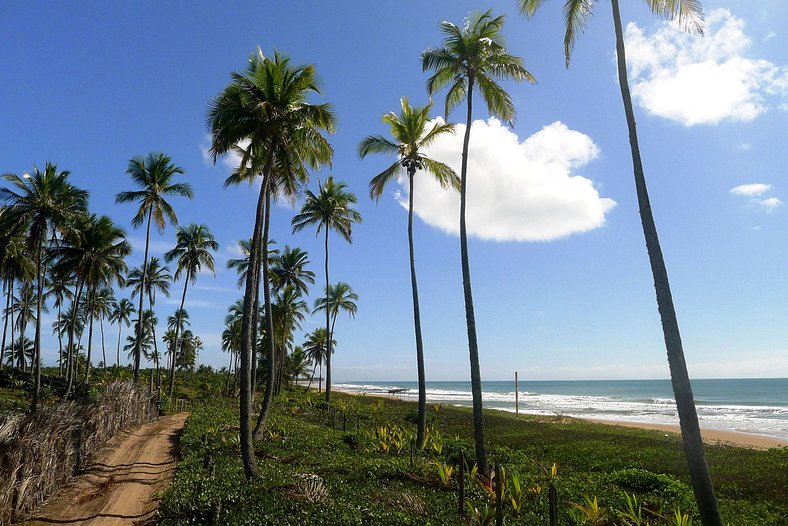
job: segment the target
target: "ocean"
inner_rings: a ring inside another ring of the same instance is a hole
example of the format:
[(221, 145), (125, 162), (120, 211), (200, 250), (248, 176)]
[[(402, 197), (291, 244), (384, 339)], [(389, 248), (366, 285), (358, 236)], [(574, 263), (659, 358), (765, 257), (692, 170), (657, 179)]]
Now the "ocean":
[[(679, 425), (670, 380), (556, 381), (519, 381), (519, 406), (522, 413), (540, 415), (558, 415), (626, 422)], [(788, 378), (778, 379), (700, 379), (691, 381), (701, 428), (744, 432), (788, 440)], [(427, 403), (436, 403), (471, 406), (470, 382), (443, 382), (427, 382)], [(418, 395), (418, 382), (405, 381), (401, 382), (370, 382), (338, 383), (333, 386), (342, 391), (375, 394), (387, 394), (392, 389), (409, 389), (397, 396), (405, 400), (416, 400)], [(484, 407), (515, 412), (514, 381), (482, 381)]]

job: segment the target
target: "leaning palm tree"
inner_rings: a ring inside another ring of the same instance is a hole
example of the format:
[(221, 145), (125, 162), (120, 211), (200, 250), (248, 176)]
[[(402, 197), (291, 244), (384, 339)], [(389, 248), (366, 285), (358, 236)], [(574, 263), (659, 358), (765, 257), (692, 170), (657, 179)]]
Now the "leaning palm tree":
[(498, 84), (499, 80), (510, 79), (534, 83), (535, 79), (525, 68), (521, 59), (506, 52), (501, 31), (504, 20), (503, 16), (494, 17), (489, 10), (471, 16), (461, 28), (445, 20), (440, 27), (445, 36), (442, 47), (426, 49), (422, 55), (423, 71), (436, 70), (427, 82), (427, 90), (431, 96), (444, 86), (449, 85), (445, 100), (445, 113), (447, 117), (450, 111), (465, 99), (467, 103), (466, 126), (463, 144), (461, 171), (459, 231), (461, 250), (461, 263), (469, 348), (473, 405), (474, 433), (477, 462), (481, 473), (487, 473), (487, 465), (482, 405), (481, 382), (475, 316), (471, 287), (466, 225), (467, 181), (467, 166), (473, 111), (473, 95), (476, 90), (482, 96), (491, 115), (498, 117), (512, 125), (516, 114), (513, 103), (508, 93)]
[[(322, 392), (322, 364), (326, 361), (327, 345), (327, 333), (325, 327), (319, 327), (308, 334), (303, 346), (308, 358), (313, 364), (313, 369), (311, 374), (310, 383), (306, 388), (310, 388), (316, 368), (319, 367), (318, 377), (319, 381), (318, 392)], [(331, 344), (332, 352), (335, 352), (336, 346), (335, 339)]]
[[(131, 159), (126, 172), (141, 190), (126, 191), (117, 193), (115, 203), (137, 202), (139, 206), (136, 214), (132, 219), (132, 225), (136, 228), (146, 225), (146, 240), (142, 268), (142, 282), (145, 282), (148, 260), (151, 224), (155, 223), (157, 230), (162, 233), (168, 220), (172, 225), (177, 225), (177, 216), (171, 205), (166, 199), (170, 196), (180, 196), (191, 198), (193, 194), (190, 184), (184, 183), (174, 183), (173, 178), (178, 174), (183, 174), (184, 170), (173, 163), (170, 157), (162, 153), (151, 153), (146, 157), (138, 156)], [(140, 351), (138, 347), (134, 357), (134, 382), (139, 383)], [(137, 330), (142, 332), (143, 326), (139, 321), (144, 311), (144, 297), (141, 293), (139, 301)], [(135, 342), (138, 346), (142, 344), (142, 335), (139, 331)]]
[[(649, 198), (641, 157), (633, 107), (628, 80), (625, 45), (618, 0), (611, 0), (616, 41), (617, 67), (621, 95), (627, 122), (639, 212), (652, 273), (671, 377), (679, 418), (685, 455), (688, 463), (691, 481), (700, 512), (704, 526), (719, 526), (723, 524), (704, 451), (690, 380), (686, 365), (682, 342), (668, 277)], [(691, 32), (701, 33), (703, 20), (702, 6), (699, 0), (646, 0), (652, 12), (668, 19), (677, 21), (681, 27)], [(593, 12), (594, 3), (583, 0), (568, 0), (565, 5), (566, 30), (564, 40), (565, 61), (568, 66), (575, 41)], [(529, 17), (533, 15), (543, 0), (518, 0), (520, 10)]]
[[(334, 230), (349, 243), (352, 243), (352, 224), (361, 222), (361, 215), (351, 206), (357, 202), (356, 196), (347, 190), (347, 185), (335, 182), (330, 175), (323, 184), (319, 184), (319, 190), (316, 195), (307, 189), (305, 201), (300, 212), (292, 219), (293, 233), (302, 230), (308, 226), (316, 225), (316, 236), (323, 230), (324, 234), (326, 294), (325, 301), (329, 300), (328, 294), (331, 290), (329, 278), (329, 231)], [(329, 336), (326, 360), (326, 401), (330, 403), (331, 387), (331, 340)], [(326, 332), (331, 335), (330, 320), (330, 308), (326, 308)]]
[(358, 296), (346, 282), (339, 282), (334, 285), (329, 285), (326, 289), (326, 295), (316, 300), (314, 306), (313, 314), (322, 311), (326, 312), (327, 319), (330, 319), (330, 324), (327, 328), (326, 349), (325, 359), (326, 365), (326, 394), (330, 393), (331, 383), (331, 356), (334, 352), (332, 346), (334, 342), (334, 330), (338, 314), (342, 311), (354, 318), (357, 311), (357, 306)]
[(25, 174), (21, 177), (15, 174), (7, 174), (3, 176), (14, 188), (0, 188), (0, 202), (8, 204), (8, 211), (18, 225), (24, 225), (28, 234), (28, 246), (35, 255), (35, 277), (37, 293), (36, 312), (37, 310), (34, 344), (34, 388), (30, 411), (36, 411), (40, 394), (41, 344), (41, 314), (43, 302), (45, 267), (44, 269), (44, 253), (45, 243), (66, 232), (80, 215), (86, 213), (88, 192), (79, 189), (68, 182), (69, 171), (59, 171), (55, 165), (46, 162), (44, 172), (35, 167), (32, 174)]
[(402, 112), (398, 115), (392, 112), (383, 116), (383, 121), (389, 125), (393, 140), (382, 136), (370, 136), (364, 139), (359, 146), (359, 155), (363, 158), (370, 153), (385, 153), (398, 156), (396, 161), (370, 181), (370, 197), (379, 200), (387, 183), (407, 172), (409, 194), (408, 219), (408, 237), (412, 294), (419, 391), (417, 435), (416, 446), (421, 449), (424, 445), (426, 424), (426, 384), (423, 347), (413, 237), (414, 176), (418, 170), (424, 170), (431, 175), (445, 188), (453, 187), (459, 189), (460, 183), (459, 179), (451, 168), (445, 164), (427, 157), (422, 150), (430, 145), (440, 136), (454, 131), (454, 125), (437, 121), (430, 126), (429, 112), (433, 104), (422, 107), (411, 107), (407, 98), (401, 98)]
[(135, 311), (135, 308), (132, 302), (128, 298), (123, 298), (115, 304), (109, 318), (109, 322), (118, 324), (118, 338), (116, 360), (116, 367), (119, 368), (120, 350), (120, 346), (122, 334), (122, 328), (124, 324), (128, 328), (130, 325), (131, 317)]
[[(271, 196), (280, 193), (297, 194), (299, 185), (308, 179), (307, 168), (316, 168), (331, 161), (332, 149), (320, 132), (334, 132), (334, 114), (329, 104), (310, 104), (307, 99), (311, 94), (320, 94), (313, 65), (291, 67), (288, 58), (277, 53), (267, 58), (258, 47), (257, 53), (251, 56), (245, 73), (232, 73), (232, 81), (210, 104), (207, 118), (212, 140), (210, 149), (214, 162), (219, 156), (238, 150), (238, 145), (247, 142), (249, 147), (241, 149), (242, 158), (237, 173), (226, 184), (249, 181), (261, 174), (262, 182), (257, 203), (244, 298), (240, 361), (241, 394), (240, 399), (240, 434), (242, 458), (246, 477), (258, 476), (251, 435), (251, 360), (256, 328), (253, 312), (260, 282), (263, 282), (267, 328), (271, 328), (267, 251)], [(270, 404), (273, 385), (269, 380), (266, 385), (266, 394), (260, 416), (264, 421)], [(267, 356), (273, 360), (273, 341), (269, 341)]]
[[(170, 262), (177, 260), (177, 267), (174, 277), (176, 281), (184, 274), (184, 286), (179, 311), (183, 313), (188, 284), (196, 280), (198, 273), (203, 267), (215, 274), (214, 259), (211, 251), (217, 251), (219, 246), (205, 224), (191, 224), (185, 227), (179, 227), (176, 233), (176, 246), (165, 254), (165, 261)], [(178, 341), (180, 324), (176, 324), (175, 333), (175, 354), (171, 356), (171, 363), (169, 383), (169, 397), (173, 396)]]

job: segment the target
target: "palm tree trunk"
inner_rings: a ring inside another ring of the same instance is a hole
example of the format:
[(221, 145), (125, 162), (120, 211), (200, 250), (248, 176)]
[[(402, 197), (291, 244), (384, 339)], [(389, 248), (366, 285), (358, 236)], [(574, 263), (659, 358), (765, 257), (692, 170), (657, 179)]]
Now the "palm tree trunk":
[(143, 325), (142, 321), (144, 313), (144, 307), (145, 285), (147, 277), (147, 267), (149, 251), (150, 233), (152, 214), (152, 208), (148, 209), (148, 217), (146, 229), (146, 240), (141, 281), (137, 329), (137, 337), (134, 349), (134, 373), (133, 380), (135, 384), (139, 383), (139, 373), (141, 357), (141, 349), (143, 333)]
[[(266, 360), (268, 365), (265, 392), (260, 413), (254, 429), (254, 439), (261, 439), (264, 426), (272, 402), (274, 383), (276, 375), (276, 371), (274, 351), (274, 339), (269, 270), (268, 246), (270, 223), (270, 190), (266, 188), (264, 226), (262, 238), (262, 256), (261, 260), (262, 268), (262, 274), (261, 281), (263, 286), (266, 330)], [(264, 184), (269, 185), (268, 180)]]
[(250, 363), (256, 343), (252, 340), (253, 334), (255, 293), (256, 289), (255, 284), (259, 274), (260, 246), (263, 236), (263, 227), (266, 203), (268, 183), (273, 159), (273, 155), (270, 151), (263, 172), (263, 182), (258, 199), (255, 216), (255, 221), (250, 250), (243, 305), (240, 356), (240, 429), (241, 455), (246, 477), (250, 478), (259, 476), (259, 471), (254, 454), (254, 439), (252, 431), (251, 420), (252, 392), (251, 387), (251, 368)]
[(319, 386), (318, 393), (321, 393), (322, 391), (322, 361), (320, 362), (319, 373)]
[(101, 343), (102, 349), (103, 368), (105, 372), (107, 368), (106, 354), (105, 345), (105, 339), (103, 327), (103, 316), (101, 315), (99, 316), (100, 326)]
[(416, 341), (418, 384), (419, 393), (416, 448), (420, 449), (424, 446), (426, 423), (426, 385), (423, 344), (421, 327), (419, 302), (415, 261), (415, 256), (413, 238), (413, 209), (414, 195), (413, 181), (416, 170), (416, 166), (412, 164), (408, 166), (409, 188), (408, 231), (408, 237), (411, 279), (415, 335)]
[(690, 381), (687, 369), (667, 272), (650, 204), (640, 153), (635, 119), (628, 82), (624, 41), (618, 0), (612, 0), (613, 15), (615, 28), (619, 83), (626, 116), (633, 163), (635, 183), (642, 226), (651, 268), (667, 353), (672, 384), (678, 412), (685, 454), (688, 464), (690, 478), (704, 526), (722, 526), (723, 524), (705, 455)]
[(119, 364), (120, 348), (122, 333), (122, 323), (123, 323), (121, 319), (118, 319), (119, 330), (118, 333), (117, 351), (116, 356), (116, 366), (119, 370)]
[(31, 413), (36, 412), (40, 396), (41, 368), (41, 314), (43, 302), (43, 297), (44, 279), (42, 269), (42, 262), (43, 242), (37, 248), (36, 266), (37, 292), (36, 323), (34, 341), (33, 364), (34, 384), (34, 388), (30, 410)]
[(75, 289), (75, 294), (72, 306), (72, 317), (68, 336), (67, 359), (67, 387), (62, 400), (65, 400), (69, 397), (73, 384), (76, 373), (75, 369), (76, 365), (76, 354), (74, 347), (74, 332), (76, 329), (76, 324), (78, 313), (78, 308), (80, 299), (84, 284), (83, 280), (79, 280), (79, 282)]
[[(63, 376), (64, 369), (63, 364), (63, 356), (62, 335), (60, 330), (57, 331), (58, 340), (59, 362), (59, 376)], [(58, 315), (57, 319), (60, 320), (61, 314), (61, 303), (63, 299), (62, 297), (58, 299), (58, 305), (57, 309)]]
[(326, 359), (326, 376), (325, 393), (326, 402), (330, 404), (331, 386), (331, 357), (332, 351), (331, 347), (332, 339), (330, 323), (330, 293), (329, 270), (329, 229), (326, 225), (325, 232), (325, 266), (326, 288), (326, 331), (328, 339), (326, 343), (327, 354)]
[(10, 319), (11, 325), (11, 339), (10, 346), (11, 360), (12, 368), (15, 368), (14, 361), (15, 357), (14, 353), (15, 349), (15, 319), (13, 307), (13, 302), (12, 300), (11, 307)]
[(93, 326), (94, 317), (93, 312), (95, 300), (95, 287), (91, 287), (92, 290), (88, 292), (88, 301), (91, 303), (87, 310), (89, 319), (88, 321), (89, 327), (87, 349), (87, 358), (84, 377), (84, 383), (89, 384), (89, 376), (91, 365)]
[(0, 371), (3, 367), (4, 363), (7, 331), (8, 327), (8, 321), (12, 296), (11, 292), (13, 287), (13, 279), (9, 280), (5, 280), (4, 283), (6, 289), (6, 307), (3, 314), (3, 329), (2, 342), (0, 345)]
[(310, 377), (310, 380), (306, 388), (307, 392), (310, 389), (313, 382), (315, 371), (317, 368), (318, 363), (315, 363), (312, 370)]
[(178, 349), (178, 343), (180, 328), (182, 321), (181, 317), (183, 312), (189, 279), (187, 271), (184, 281), (184, 284), (178, 317), (175, 330), (175, 334), (172, 346), (172, 352), (169, 383), (169, 397), (172, 398), (174, 390), (175, 367)]
[(461, 264), (466, 316), (466, 320), (469, 348), (473, 412), (475, 448), (477, 464), (481, 473), (488, 473), (485, 440), (483, 407), (478, 346), (476, 330), (474, 305), (472, 295), (465, 214), (467, 197), (467, 170), (469, 143), (472, 123), (472, 100), (474, 84), (474, 76), (469, 76), (468, 86), (466, 128), (464, 137), (461, 170), (460, 215), (460, 222)]

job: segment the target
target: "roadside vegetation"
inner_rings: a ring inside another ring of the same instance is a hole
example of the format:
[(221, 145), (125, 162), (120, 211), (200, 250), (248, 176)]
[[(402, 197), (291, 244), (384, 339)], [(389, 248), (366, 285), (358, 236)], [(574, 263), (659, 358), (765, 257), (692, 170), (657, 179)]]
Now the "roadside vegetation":
[[(196, 407), (186, 424), (182, 442), (183, 457), (174, 482), (162, 499), (160, 524), (235, 524), (418, 525), (495, 524), (495, 484), (475, 469), (471, 409), (428, 404), (425, 449), (417, 450), (411, 463), (410, 449), (417, 436), (418, 404), (335, 392), (332, 405), (326, 405), (318, 394), (297, 388), (283, 392), (272, 409), (263, 439), (256, 443), (255, 454), (261, 476), (247, 481), (239, 455), (238, 415), (234, 400), (218, 400)], [(558, 525), (688, 525), (700, 522), (678, 436), (661, 432), (603, 425), (568, 418), (519, 416), (488, 410), (485, 415), (488, 432), (491, 464), (504, 466), (503, 513), (507, 524), (549, 524), (549, 487), (555, 487)], [(725, 523), (738, 526), (779, 526), (788, 514), (788, 449), (761, 451), (725, 446), (706, 447)], [(461, 457), (466, 458), (464, 517), (459, 516), (458, 483)]]

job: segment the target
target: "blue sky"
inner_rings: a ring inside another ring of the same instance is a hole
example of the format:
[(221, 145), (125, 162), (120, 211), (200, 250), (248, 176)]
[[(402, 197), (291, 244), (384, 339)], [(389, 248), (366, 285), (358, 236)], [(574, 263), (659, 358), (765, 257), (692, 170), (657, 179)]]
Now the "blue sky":
[[(515, 129), (490, 120), (478, 103), (472, 132), (469, 213), (471, 265), (484, 379), (508, 379), (516, 369), (524, 379), (667, 378), (665, 353), (634, 193), (627, 133), (616, 78), (610, 5), (602, 1), (576, 47), (569, 70), (563, 65), (561, 1), (552, 0), (530, 21), (518, 15), (514, 2), (235, 2), (225, 5), (206, 2), (138, 2), (125, 4), (6, 2), (0, 6), (0, 65), (0, 172), (21, 173), (49, 160), (72, 172), (75, 183), (90, 190), (92, 211), (108, 214), (125, 227), (135, 249), (129, 263), (140, 264), (144, 233), (131, 228), (132, 205), (114, 205), (114, 194), (131, 187), (125, 169), (130, 157), (162, 150), (184, 169), (196, 198), (173, 201), (181, 223), (205, 222), (221, 242), (216, 277), (202, 274), (187, 298), (193, 329), (206, 342), (202, 362), (220, 366), (227, 361), (219, 346), (225, 308), (240, 296), (234, 273), (224, 268), (237, 240), (250, 235), (256, 192), (246, 187), (222, 189), (231, 161), (207, 162), (206, 106), (259, 44), (266, 54), (278, 49), (297, 63), (315, 63), (326, 101), (334, 104), (338, 117), (333, 168), (314, 174), (312, 184), (332, 173), (356, 192), (364, 222), (354, 230), (352, 247), (332, 237), (331, 279), (348, 281), (360, 295), (358, 316), (337, 322), (336, 380), (413, 380), (416, 376), (406, 238), (405, 189), (392, 185), (377, 204), (367, 199), (368, 180), (393, 160), (381, 156), (358, 160), (356, 146), (365, 135), (388, 132), (379, 119), (406, 95), (415, 105), (427, 102), (419, 56), (425, 48), (440, 44), (439, 21), (460, 22), (470, 11), (489, 9), (508, 15), (504, 30), (510, 52), (521, 56), (539, 84), (506, 84), (519, 111)], [(649, 14), (642, 2), (624, 2), (630, 72), (646, 174), (672, 285), (690, 371), (695, 377), (788, 376), (788, 282), (786, 278), (788, 202), (784, 148), (788, 105), (788, 6), (781, 0), (704, 1), (708, 24), (705, 38), (687, 36)], [(455, 198), (425, 184), (416, 188), (416, 244), (428, 380), (467, 379), (468, 363), (455, 208)], [(311, 232), (289, 233), (294, 209), (282, 204), (273, 211), (272, 236), (281, 244), (299, 245), (310, 253), (313, 270), (321, 276), (323, 247)], [(438, 143), (430, 153), (451, 164), (459, 162), (459, 136)], [(173, 245), (175, 229), (168, 226), (163, 236), (154, 236), (153, 251), (159, 254)], [(156, 305), (160, 321), (173, 312), (178, 292)], [(52, 364), (57, 344), (49, 337), (44, 356)], [(303, 324), (306, 332), (321, 324), (317, 317)], [(108, 330), (108, 347), (115, 348), (115, 328)], [(440, 94), (433, 115), (443, 117)], [(462, 120), (464, 113), (456, 109), (448, 120)]]

